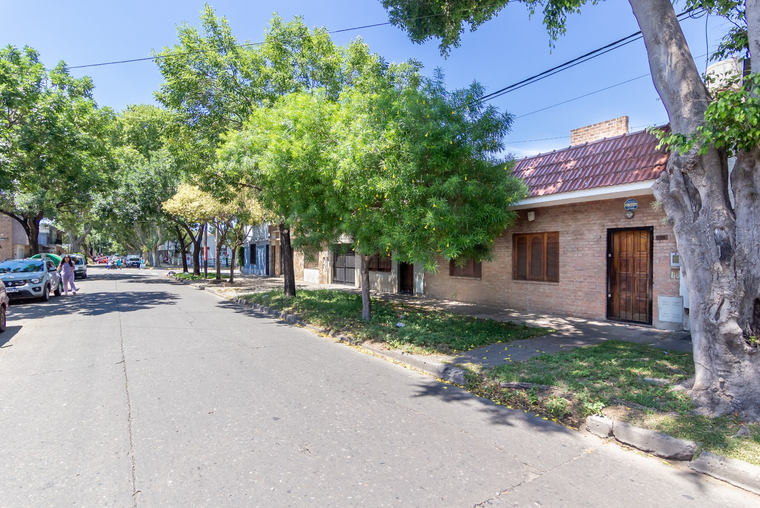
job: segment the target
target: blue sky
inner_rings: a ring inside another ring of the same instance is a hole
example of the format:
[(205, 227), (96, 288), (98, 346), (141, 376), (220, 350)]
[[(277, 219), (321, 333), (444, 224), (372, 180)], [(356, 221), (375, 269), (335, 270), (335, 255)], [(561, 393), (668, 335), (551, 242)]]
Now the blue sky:
[[(465, 34), (460, 49), (454, 49), (447, 60), (439, 55), (436, 40), (422, 45), (413, 45), (399, 28), (385, 26), (334, 35), (334, 40), (341, 45), (359, 36), (388, 61), (421, 60), (428, 75), (438, 66), (444, 70), (449, 88), (463, 87), (477, 79), (491, 92), (638, 31), (638, 26), (627, 1), (609, 0), (588, 8), (569, 20), (567, 33), (552, 49), (539, 15), (529, 19), (527, 10), (522, 4), (511, 4), (496, 18), (473, 33)], [(44, 63), (51, 68), (60, 59), (73, 66), (149, 56), (151, 51), (176, 43), (176, 26), (184, 21), (197, 26), (204, 1), (192, 0), (165, 0), (117, 2), (98, 0), (0, 0), (0, 45), (31, 46), (40, 51)], [(630, 126), (636, 130), (667, 122), (667, 115), (648, 76), (556, 107), (551, 106), (649, 73), (643, 41), (638, 41), (542, 81), (493, 100), (492, 104), (517, 116), (505, 148), (518, 157), (566, 147), (571, 129), (624, 115), (630, 116)], [(276, 2), (209, 1), (219, 14), (227, 17), (239, 41), (259, 42), (272, 13), (276, 11), (287, 20), (301, 14), (308, 26), (323, 26), (333, 30), (384, 22), (388, 17), (379, 0), (280, 0)], [(163, 81), (154, 63), (142, 62), (73, 70), (75, 76), (88, 75), (94, 79), (98, 103), (120, 109), (132, 103), (153, 103), (153, 93)], [(724, 19), (703, 17), (682, 22), (693, 55), (699, 56), (713, 50), (728, 27)], [(699, 70), (704, 71), (705, 56), (697, 59)]]

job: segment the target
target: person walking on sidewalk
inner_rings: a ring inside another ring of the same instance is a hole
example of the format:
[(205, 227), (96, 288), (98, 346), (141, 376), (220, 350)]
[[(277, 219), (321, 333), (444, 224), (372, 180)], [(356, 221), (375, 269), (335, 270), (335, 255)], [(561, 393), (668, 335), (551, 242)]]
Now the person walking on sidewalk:
[(76, 295), (78, 289), (76, 288), (74, 280), (75, 278), (75, 264), (69, 255), (65, 255), (58, 266), (58, 271), (61, 273), (63, 282), (64, 294), (68, 294), (69, 288), (70, 287), (73, 295)]

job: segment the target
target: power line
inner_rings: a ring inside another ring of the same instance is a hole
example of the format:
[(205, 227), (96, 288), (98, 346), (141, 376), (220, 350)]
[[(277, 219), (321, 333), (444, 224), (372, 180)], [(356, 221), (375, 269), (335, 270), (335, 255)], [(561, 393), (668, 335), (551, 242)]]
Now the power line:
[(581, 95), (564, 101), (529, 112), (515, 117), (515, 119), (523, 118), (564, 104), (602, 92), (646, 77), (650, 76), (650, 73), (648, 73), (606, 87)]
[[(168, 55), (159, 55), (148, 57), (89, 64), (68, 67), (71, 69), (76, 69), (96, 67), (131, 63), (147, 61), (153, 61), (167, 58), (171, 56), (176, 56), (190, 54), (202, 53), (207, 50), (198, 50), (194, 51), (179, 52)], [(370, 24), (347, 28), (327, 31), (328, 34), (335, 34), (367, 29), (390, 25), (393, 24), (389, 21), (380, 23)], [(443, 14), (432, 14), (434, 15), (421, 16), (404, 20), (409, 22), (445, 15)], [(263, 42), (257, 42), (253, 43), (244, 43), (235, 45), (235, 47), (243, 47), (256, 46), (264, 44)]]
[[(578, 96), (568, 99), (564, 101), (547, 106), (515, 117), (515, 119), (521, 118), (540, 112), (583, 98), (626, 84), (647, 77), (651, 76), (651, 73), (647, 73), (603, 88)], [(705, 56), (710, 56), (716, 52), (711, 53), (707, 53), (693, 57), (696, 60)]]
[[(620, 39), (556, 66), (490, 93), (483, 96), (479, 99), (478, 103), (488, 101), (524, 87), (602, 55), (643, 38), (642, 32), (638, 31)], [(679, 21), (686, 17), (694, 18), (701, 17), (701, 9), (691, 9), (683, 12), (677, 15)]]

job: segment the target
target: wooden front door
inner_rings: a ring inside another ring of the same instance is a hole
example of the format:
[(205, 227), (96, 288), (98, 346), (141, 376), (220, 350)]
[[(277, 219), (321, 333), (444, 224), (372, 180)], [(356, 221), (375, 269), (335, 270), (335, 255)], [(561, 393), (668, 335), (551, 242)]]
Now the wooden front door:
[(403, 263), (399, 263), (400, 292), (405, 293), (414, 293), (414, 271), (413, 264)]
[(354, 251), (349, 251), (344, 254), (334, 253), (333, 278), (333, 283), (338, 284), (355, 285), (355, 255)]
[(608, 230), (608, 297), (607, 314), (609, 319), (652, 324), (652, 228), (643, 229), (617, 230)]

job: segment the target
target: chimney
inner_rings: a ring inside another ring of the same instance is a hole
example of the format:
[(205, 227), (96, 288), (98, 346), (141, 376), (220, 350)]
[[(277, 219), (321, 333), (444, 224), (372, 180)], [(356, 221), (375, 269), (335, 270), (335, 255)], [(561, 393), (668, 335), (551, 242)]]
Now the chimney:
[(574, 146), (599, 140), (605, 138), (613, 137), (628, 133), (629, 120), (628, 116), (623, 116), (618, 118), (575, 129), (571, 130), (571, 146)]

